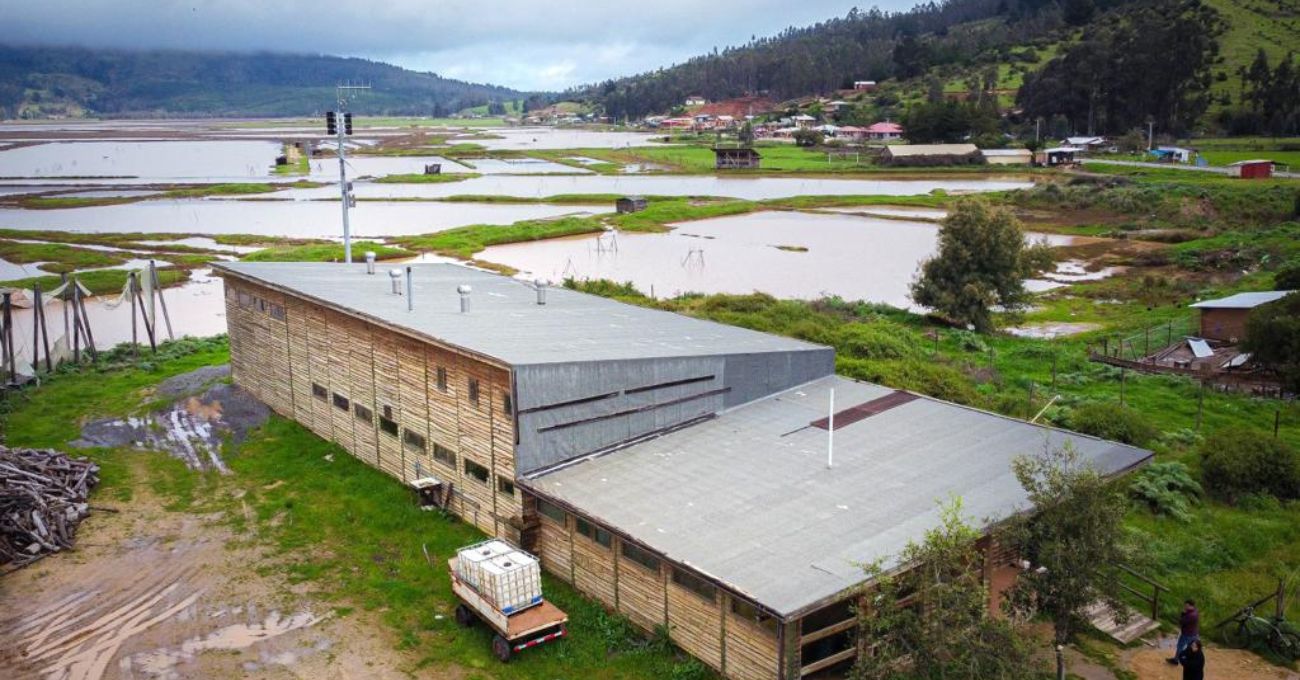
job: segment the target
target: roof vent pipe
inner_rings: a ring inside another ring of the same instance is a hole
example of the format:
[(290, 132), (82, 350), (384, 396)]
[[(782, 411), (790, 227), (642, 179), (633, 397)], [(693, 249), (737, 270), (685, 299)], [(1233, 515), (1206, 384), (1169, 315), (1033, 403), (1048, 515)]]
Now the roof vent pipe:
[(408, 309), (408, 311), (413, 311), (413, 296), (412, 267), (407, 265), (406, 270), (406, 294)]
[(376, 253), (372, 251), (366, 251), (364, 254), (366, 265), (366, 272), (369, 276), (375, 274)]
[(458, 286), (457, 291), (460, 296), (460, 309), (461, 313), (470, 313), (470, 295), (473, 289), (467, 284), (462, 284)]
[(536, 279), (534, 282), (534, 286), (536, 293), (536, 301), (538, 305), (546, 305), (546, 282), (541, 279)]
[(401, 283), (402, 273), (400, 269), (391, 269), (389, 273), (391, 282), (392, 294), (401, 295)]

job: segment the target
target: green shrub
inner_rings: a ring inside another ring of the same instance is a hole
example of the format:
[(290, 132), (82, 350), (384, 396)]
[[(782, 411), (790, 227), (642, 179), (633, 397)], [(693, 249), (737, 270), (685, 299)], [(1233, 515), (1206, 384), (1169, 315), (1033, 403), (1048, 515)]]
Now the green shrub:
[(1138, 446), (1145, 446), (1156, 437), (1158, 433), (1156, 428), (1147, 417), (1135, 410), (1122, 407), (1117, 404), (1105, 402), (1094, 402), (1078, 406), (1069, 417), (1069, 426), (1076, 431), (1106, 439)]
[(1300, 263), (1292, 263), (1275, 273), (1274, 280), (1274, 289), (1279, 291), (1284, 290), (1300, 290)]
[(1166, 515), (1182, 521), (1187, 521), (1191, 518), (1190, 511), (1191, 505), (1195, 504), (1203, 493), (1201, 485), (1192, 477), (1186, 465), (1178, 462), (1157, 462), (1150, 465), (1133, 477), (1130, 486), (1130, 494), (1155, 514)]
[(1216, 432), (1205, 440), (1200, 449), (1202, 468), (1202, 482), (1209, 495), (1230, 502), (1236, 502), (1248, 494), (1263, 494), (1282, 499), (1300, 498), (1300, 457), (1290, 446), (1266, 433), (1245, 428), (1229, 428)]
[(895, 324), (886, 322), (878, 322), (869, 324), (857, 323), (844, 324), (836, 335), (835, 346), (852, 357), (875, 359), (899, 359), (919, 357), (921, 353), (915, 336), (909, 331)]
[(966, 330), (958, 330), (951, 334), (961, 349), (965, 351), (985, 353), (989, 351), (989, 347), (982, 337), (976, 333)]
[(837, 360), (837, 372), (848, 377), (867, 381), (898, 389), (905, 389), (952, 402), (970, 405), (979, 404), (980, 397), (964, 374), (950, 366), (921, 359), (882, 361), (841, 356)]

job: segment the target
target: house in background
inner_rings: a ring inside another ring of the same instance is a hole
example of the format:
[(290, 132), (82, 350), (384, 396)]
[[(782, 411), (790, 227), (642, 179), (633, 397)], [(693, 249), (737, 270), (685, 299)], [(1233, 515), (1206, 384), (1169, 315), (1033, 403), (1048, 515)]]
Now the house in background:
[(799, 114), (792, 117), (791, 119), (795, 127), (802, 129), (808, 129), (812, 128), (817, 119), (815, 117), (805, 114)]
[(1245, 160), (1239, 161), (1229, 164), (1229, 175), (1233, 177), (1245, 179), (1267, 179), (1272, 177), (1274, 162), (1266, 159), (1258, 159), (1256, 160)]
[(1193, 149), (1181, 147), (1169, 146), (1161, 146), (1147, 152), (1155, 157), (1158, 162), (1168, 162), (1184, 164), (1190, 164), (1194, 159), (1197, 152)]
[(1081, 153), (1089, 153), (1106, 151), (1112, 146), (1104, 137), (1096, 136), (1073, 136), (1062, 140), (1061, 146), (1067, 146), (1076, 148)]
[(893, 122), (884, 121), (872, 124), (866, 128), (866, 138), (873, 141), (896, 141), (902, 138), (904, 130), (901, 125)]
[(758, 151), (751, 147), (745, 146), (719, 146), (713, 148), (715, 155), (715, 169), (721, 170), (738, 169), (756, 169), (760, 167), (761, 155)]
[(1077, 155), (1081, 149), (1070, 146), (1063, 146), (1045, 149), (1041, 152), (1039, 162), (1043, 165), (1050, 167), (1063, 166), (1071, 166), (1077, 163)]
[(984, 163), (984, 159), (979, 150), (974, 144), (960, 144), (900, 145), (890, 145), (883, 148), (880, 161), (885, 165), (926, 167), (933, 166), (973, 165)]
[(697, 95), (690, 95), (685, 98), (684, 102), (684, 106), (688, 107), (701, 106), (707, 104), (707, 100), (703, 96)]
[(985, 149), (980, 151), (988, 165), (1028, 165), (1032, 163), (1033, 159), (1033, 154), (1027, 149), (1021, 149), (1010, 148), (1006, 149)]
[(853, 90), (863, 92), (873, 92), (877, 87), (877, 82), (872, 80), (859, 80), (853, 82)]
[(1234, 343), (1246, 336), (1246, 321), (1251, 311), (1257, 307), (1280, 299), (1294, 291), (1264, 291), (1240, 293), (1224, 298), (1202, 301), (1191, 305), (1191, 307), (1200, 310), (1200, 337)]

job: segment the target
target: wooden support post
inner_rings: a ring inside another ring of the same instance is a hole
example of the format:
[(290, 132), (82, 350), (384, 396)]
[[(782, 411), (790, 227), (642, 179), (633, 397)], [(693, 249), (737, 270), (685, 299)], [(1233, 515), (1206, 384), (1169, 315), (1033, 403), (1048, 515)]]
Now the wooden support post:
[(1125, 393), (1126, 373), (1126, 369), (1123, 367), (1121, 367), (1120, 390), (1120, 404), (1122, 408), (1125, 404)]
[(14, 339), (12, 329), (13, 323), (11, 314), (12, 292), (3, 292), (0, 301), (0, 331), (3, 335), (3, 366), (7, 376), (7, 385), (12, 386), (17, 385), (17, 380), (14, 347)]
[[(62, 298), (60, 305), (63, 313), (63, 317), (65, 334), (64, 338), (67, 338), (73, 334), (70, 325), (70, 318), (68, 308), (67, 292), (65, 289), (64, 293), (65, 297)], [(61, 285), (68, 283), (68, 273), (61, 273)]]
[[(80, 312), (78, 307), (75, 303), (76, 290), (74, 286), (71, 295), (75, 298), (72, 302), (72, 321), (73, 351), (74, 363), (80, 363), (81, 329), (80, 317)], [(65, 297), (64, 302), (65, 322), (67, 317), (67, 311), (68, 301)]]
[(1167, 336), (1166, 347), (1172, 346), (1172, 321), (1170, 321), (1167, 326)]
[(80, 316), (86, 340), (86, 346), (87, 352), (93, 360), (97, 359), (97, 349), (89, 321), (89, 317), (88, 312), (85, 306), (84, 298), (80, 293), (80, 288), (79, 283), (74, 277), (73, 281), (74, 291), (74, 302), (80, 307)]
[(131, 310), (131, 336), (132, 352), (134, 357), (138, 357), (138, 335), (136, 315), (137, 311), (136, 299), (133, 293), (135, 285), (135, 272), (128, 273), (128, 290), (133, 292), (128, 294)]
[(150, 259), (150, 267), (149, 267), (153, 290), (157, 296), (168, 334), (168, 340), (175, 340), (167, 306), (154, 260)]
[(50, 349), (48, 333), (48, 328), (44, 304), (39, 284), (35, 285), (35, 304), (34, 308), (33, 325), (39, 321), (42, 339), (42, 343), (47, 371), (53, 371), (53, 364)]
[(141, 316), (144, 323), (144, 327), (151, 346), (151, 350), (156, 354), (156, 339), (153, 326), (144, 311), (144, 303), (138, 281), (133, 272), (131, 280), (134, 299), (140, 302), (141, 312)]
[(33, 374), (37, 374), (40, 357), (39, 330), (39, 325), (37, 321), (37, 314), (40, 304), (40, 300), (39, 283), (33, 285), (33, 310), (32, 319), (33, 329), (31, 357), (31, 363)]

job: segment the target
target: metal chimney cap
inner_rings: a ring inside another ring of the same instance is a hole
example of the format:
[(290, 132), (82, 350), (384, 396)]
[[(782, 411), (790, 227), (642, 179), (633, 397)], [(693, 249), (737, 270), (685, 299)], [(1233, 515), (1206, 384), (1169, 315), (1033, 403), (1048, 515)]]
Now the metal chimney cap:
[(462, 284), (457, 287), (457, 292), (462, 295), (467, 295), (471, 293), (472, 289), (470, 285), (466, 284)]
[(533, 281), (535, 288), (542, 288), (548, 286), (547, 282), (542, 279), (538, 278)]
[(390, 269), (389, 274), (391, 278), (396, 279), (400, 278), (403, 274), (402, 269)]
[(373, 251), (365, 251), (364, 255), (365, 259), (369, 262), (373, 262), (376, 258), (376, 253)]

